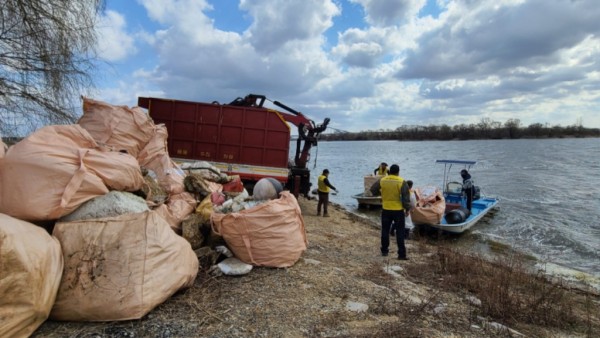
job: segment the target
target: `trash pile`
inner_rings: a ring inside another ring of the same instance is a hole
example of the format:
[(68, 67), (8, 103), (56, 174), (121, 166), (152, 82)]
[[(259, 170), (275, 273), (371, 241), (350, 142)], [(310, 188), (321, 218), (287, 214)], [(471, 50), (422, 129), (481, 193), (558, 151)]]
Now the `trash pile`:
[(218, 274), (236, 275), (249, 272), (253, 266), (288, 267), (294, 264), (307, 247), (304, 223), (297, 200), (274, 179), (261, 179), (255, 186), (251, 197), (238, 176), (228, 176), (207, 162), (175, 163), (167, 152), (167, 131), (165, 125), (156, 125), (144, 110), (138, 107), (130, 108), (83, 98), (83, 115), (77, 124), (43, 127), (9, 148), (0, 140), (0, 319), (0, 336), (30, 336), (47, 318), (69, 321), (107, 321), (137, 319), (144, 316), (179, 290), (193, 286), (199, 268)]

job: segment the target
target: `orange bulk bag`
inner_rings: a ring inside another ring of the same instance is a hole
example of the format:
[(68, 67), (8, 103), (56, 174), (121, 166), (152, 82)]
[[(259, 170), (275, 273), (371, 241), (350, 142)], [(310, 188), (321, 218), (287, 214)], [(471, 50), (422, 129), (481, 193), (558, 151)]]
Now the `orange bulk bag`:
[(230, 214), (212, 213), (211, 221), (214, 232), (223, 237), (229, 248), (237, 258), (246, 263), (257, 266), (278, 267), (288, 267), (294, 265), (308, 245), (303, 218), (296, 198), (288, 191), (282, 191), (279, 199), (268, 201), (253, 208)]
[(0, 164), (0, 212), (28, 221), (53, 220), (68, 214), (85, 202), (95, 197), (108, 193), (109, 189), (132, 191), (140, 189), (144, 182), (138, 163), (132, 156), (123, 153), (101, 150), (96, 142), (85, 129), (78, 125), (59, 125), (43, 127), (26, 138), (9, 148)]
[(420, 188), (416, 188), (416, 195), (420, 197), (413, 209), (412, 207), (410, 212), (412, 221), (415, 224), (439, 224), (441, 221), (445, 211), (446, 203), (442, 193), (439, 189), (431, 187), (424, 187)]
[(43, 228), (0, 213), (0, 337), (28, 337), (47, 319), (54, 303), (60, 283), (63, 270), (63, 258), (61, 248), (57, 239), (52, 237)]
[(135, 157), (137, 157), (142, 148), (146, 145), (152, 136), (154, 127), (154, 122), (143, 109), (138, 107), (130, 108), (126, 106), (118, 106), (95, 100), (83, 97), (83, 114), (77, 123), (89, 132), (92, 137), (99, 143), (113, 147), (118, 151), (123, 150)]
[(147, 211), (142, 213), (126, 214), (121, 216), (57, 223), (52, 234), (60, 241), (64, 258), (64, 272), (55, 304), (50, 315), (52, 319), (70, 321), (105, 321), (139, 319), (171, 296), (180, 289), (192, 286), (198, 271), (199, 262), (189, 243), (172, 231), (166, 221), (154, 211)]

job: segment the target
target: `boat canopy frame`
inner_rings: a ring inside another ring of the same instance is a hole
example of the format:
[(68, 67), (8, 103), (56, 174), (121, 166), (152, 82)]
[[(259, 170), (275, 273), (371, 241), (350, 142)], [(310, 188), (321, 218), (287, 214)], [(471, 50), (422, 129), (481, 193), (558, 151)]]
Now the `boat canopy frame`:
[(477, 161), (467, 160), (436, 160), (436, 164), (444, 164), (444, 170), (442, 188), (443, 186), (443, 192), (447, 194), (448, 190), (447, 184), (450, 182), (449, 179), (450, 172), (454, 164), (459, 165), (466, 169), (470, 171), (473, 166), (476, 165)]

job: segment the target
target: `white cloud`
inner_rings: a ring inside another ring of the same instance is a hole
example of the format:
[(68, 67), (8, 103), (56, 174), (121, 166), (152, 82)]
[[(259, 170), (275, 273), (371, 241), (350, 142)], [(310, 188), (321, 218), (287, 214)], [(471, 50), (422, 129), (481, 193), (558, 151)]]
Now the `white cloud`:
[(161, 26), (158, 30), (147, 32), (144, 40), (151, 44), (157, 56), (157, 65), (137, 70), (132, 80), (141, 84), (120, 85), (111, 95), (120, 100), (117, 94), (132, 95), (154, 93), (171, 98), (227, 102), (249, 93), (264, 94), (302, 112), (316, 121), (331, 117), (331, 127), (346, 130), (392, 128), (409, 125), (476, 123), (484, 116), (502, 122), (512, 118), (519, 118), (523, 125), (540, 122), (573, 124), (577, 117), (583, 117), (584, 124), (600, 127), (600, 37), (600, 7), (592, 0), (567, 1), (515, 0), (437, 0), (441, 13), (436, 16), (419, 16), (426, 1), (391, 1), (357, 0), (351, 2), (362, 5), (368, 26), (340, 28), (337, 45), (330, 46), (325, 37), (350, 4), (346, 1), (258, 0), (241, 0), (238, 8), (243, 11), (245, 28), (236, 32), (220, 30), (213, 6), (206, 1), (178, 0), (141, 0), (150, 18)]
[(126, 31), (126, 21), (123, 15), (111, 10), (107, 10), (100, 20), (98, 31), (98, 41), (97, 50), (101, 59), (111, 62), (122, 60), (137, 52), (134, 44), (134, 40)]
[(276, 51), (286, 44), (294, 41), (319, 40), (324, 32), (333, 25), (332, 17), (340, 14), (340, 8), (330, 0), (323, 1), (319, 0), (291, 1), (285, 0), (240, 0), (240, 9), (247, 11), (253, 17), (253, 22), (246, 34), (248, 40), (259, 53), (268, 53)]
[(404, 0), (400, 1), (378, 0), (349, 0), (352, 2), (361, 4), (365, 9), (367, 22), (375, 26), (388, 26), (401, 25), (410, 20), (416, 17), (421, 8), (425, 5), (426, 0)]

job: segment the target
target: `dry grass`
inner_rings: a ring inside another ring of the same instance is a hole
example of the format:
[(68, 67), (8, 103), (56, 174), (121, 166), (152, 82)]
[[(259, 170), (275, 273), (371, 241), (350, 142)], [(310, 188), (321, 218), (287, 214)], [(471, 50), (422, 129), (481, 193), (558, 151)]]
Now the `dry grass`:
[[(368, 220), (347, 213), (339, 207), (330, 207), (330, 218), (316, 217), (316, 201), (300, 199), (309, 242), (308, 249), (294, 266), (286, 269), (256, 268), (248, 275), (237, 277), (212, 277), (204, 270), (199, 272), (194, 287), (173, 296), (140, 320), (102, 323), (65, 323), (48, 321), (35, 333), (37, 337), (340, 337), (510, 337), (513, 333), (483, 327), (478, 316), (501, 322), (529, 336), (542, 337), (569, 336), (591, 336), (598, 331), (598, 296), (580, 293), (544, 281), (540, 276), (525, 274), (515, 259), (502, 262), (489, 262), (477, 257), (430, 245), (426, 239), (407, 241), (409, 261), (400, 261), (379, 255), (379, 227)], [(349, 301), (368, 305), (368, 310), (361, 312), (346, 309)], [(470, 305), (464, 298), (468, 295), (476, 295), (482, 302), (481, 306)], [(396, 274), (385, 272), (393, 268)]]
[(462, 253), (456, 250), (438, 246), (434, 264), (429, 265), (429, 269), (412, 268), (410, 274), (417, 278), (437, 281), (437, 287), (453, 292), (475, 295), (482, 303), (481, 307), (472, 312), (472, 316), (482, 315), (509, 325), (526, 327), (535, 326), (564, 330), (591, 337), (600, 331), (600, 306), (597, 295), (585, 292), (581, 293), (569, 288), (562, 280), (549, 281), (542, 273), (530, 272), (530, 258), (515, 253), (497, 258), (491, 261), (476, 255)]

